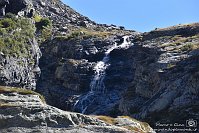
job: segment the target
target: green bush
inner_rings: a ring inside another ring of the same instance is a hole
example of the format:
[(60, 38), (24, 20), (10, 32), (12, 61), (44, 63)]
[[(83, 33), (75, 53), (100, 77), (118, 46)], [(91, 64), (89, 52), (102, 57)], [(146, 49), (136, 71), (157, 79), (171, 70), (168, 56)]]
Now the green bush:
[(5, 18), (10, 18), (14, 20), (15, 18), (16, 20), (16, 15), (11, 13), (6, 13)]
[(34, 18), (33, 16), (35, 23), (36, 21), (36, 23), (41, 21), (42, 17), (39, 15), (34, 15)]
[(50, 26), (51, 28), (52, 24), (52, 23), (50, 19), (48, 18), (41, 18), (41, 20), (40, 21), (35, 23), (36, 24), (36, 28), (39, 30), (41, 30), (45, 28), (45, 27), (49, 27)]
[(16, 56), (18, 57), (23, 56), (29, 56), (30, 54), (31, 45), (29, 44), (29, 40), (33, 38), (34, 36), (35, 31), (35, 27), (32, 23), (30, 19), (24, 18), (17, 18), (19, 19), (13, 18), (4, 18), (0, 20), (0, 52), (2, 52), (7, 55)]
[(37, 31), (38, 36), (39, 34), (38, 39), (38, 41), (41, 43), (51, 38), (52, 34), (52, 23), (50, 19), (48, 18), (42, 18), (38, 15), (37, 14), (34, 18), (35, 22), (35, 24)]
[(15, 22), (10, 18), (7, 18), (0, 20), (0, 28), (8, 28), (13, 29), (15, 25)]
[(41, 41), (43, 42), (51, 38), (52, 34), (52, 27), (50, 26), (46, 26), (48, 27), (44, 27), (41, 32)]
[(182, 51), (189, 51), (193, 49), (194, 45), (192, 44), (187, 44), (180, 48), (181, 50)]

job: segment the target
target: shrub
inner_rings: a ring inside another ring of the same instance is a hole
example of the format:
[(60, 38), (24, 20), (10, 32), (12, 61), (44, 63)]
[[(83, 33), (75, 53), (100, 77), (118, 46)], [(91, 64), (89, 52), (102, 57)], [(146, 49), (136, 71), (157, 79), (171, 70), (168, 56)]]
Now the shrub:
[(8, 28), (13, 29), (15, 25), (15, 22), (10, 18), (7, 18), (0, 20), (0, 28)]
[(52, 27), (50, 26), (46, 26), (48, 27), (44, 27), (41, 32), (41, 41), (43, 42), (51, 38), (52, 34)]
[(29, 45), (29, 40), (34, 37), (35, 29), (34, 25), (32, 24), (31, 20), (24, 18), (17, 18), (19, 19), (13, 18), (4, 18), (0, 20), (0, 52), (2, 52), (7, 55), (16, 56), (18, 57), (23, 56), (30, 56), (30, 53), (31, 45)]
[(181, 50), (182, 51), (189, 51), (193, 49), (193, 44), (187, 44), (180, 48)]
[(35, 25), (37, 29), (37, 34), (39, 35), (38, 37), (38, 41), (41, 43), (51, 38), (52, 34), (52, 23), (50, 19), (48, 18), (42, 18), (38, 15), (37, 15), (34, 17), (35, 23), (36, 21)]
[(16, 20), (16, 15), (12, 13), (6, 13), (5, 18), (10, 18), (14, 20), (15, 18)]
[(41, 21), (42, 17), (38, 15), (34, 15), (34, 20), (36, 23)]
[(46, 27), (51, 27), (52, 25), (52, 23), (50, 19), (48, 18), (41, 18), (41, 20), (40, 21), (35, 23), (36, 24), (36, 28), (39, 30), (41, 30), (45, 28)]

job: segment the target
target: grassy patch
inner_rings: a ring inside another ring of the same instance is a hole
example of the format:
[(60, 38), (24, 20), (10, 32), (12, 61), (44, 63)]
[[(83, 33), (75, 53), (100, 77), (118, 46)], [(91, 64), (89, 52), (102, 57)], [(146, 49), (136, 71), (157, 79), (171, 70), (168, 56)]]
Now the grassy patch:
[(199, 48), (199, 34), (196, 34), (196, 35), (188, 37), (183, 37), (179, 35), (177, 35), (171, 38), (172, 42), (168, 43), (165, 43), (161, 45), (161, 48), (165, 48), (168, 47), (173, 46), (173, 50), (180, 51), (178, 52), (191, 51)]
[(114, 125), (118, 122), (113, 118), (108, 116), (97, 116), (95, 117), (105, 122), (106, 123)]
[(39, 35), (38, 38), (38, 40), (40, 43), (45, 42), (45, 41), (50, 39), (52, 35), (52, 21), (48, 18), (42, 18), (41, 16), (37, 15), (34, 16), (35, 25), (37, 30), (37, 34)]
[(168, 64), (167, 65), (167, 69), (170, 69), (175, 67), (177, 65), (175, 64), (170, 63)]
[(150, 127), (148, 123), (139, 121), (135, 119), (128, 116), (118, 116), (121, 118), (125, 118), (140, 124), (141, 128), (140, 126), (141, 129), (138, 128), (133, 126), (126, 126), (126, 128), (131, 130), (134, 131), (139, 131), (139, 133), (144, 133), (144, 131), (150, 131), (150, 128), (148, 127)]
[(29, 95), (38, 95), (42, 101), (43, 103), (47, 103), (45, 102), (45, 98), (40, 94), (31, 90), (24, 89), (20, 88), (10, 87), (0, 86), (0, 93), (10, 93), (14, 92), (25, 95), (31, 94)]
[(197, 43), (190, 43), (186, 44), (179, 49), (182, 51), (191, 51), (199, 48), (199, 42)]
[(13, 104), (2, 102), (0, 102), (0, 108), (15, 107), (16, 107), (18, 106)]
[[(142, 122), (139, 121), (128, 116), (118, 116), (118, 118), (122, 118), (127, 119), (131, 121), (140, 124), (136, 126), (137, 125), (131, 124), (133, 125), (129, 125), (121, 126), (121, 127), (125, 128), (134, 132), (145, 133), (151, 130), (151, 129), (148, 123)], [(114, 118), (107, 116), (97, 116), (95, 117), (105, 122), (106, 123), (118, 126), (119, 122), (116, 118)]]
[(73, 31), (69, 34), (65, 36), (56, 36), (56, 38), (60, 40), (64, 40), (79, 39), (85, 39), (93, 37), (98, 38), (105, 38), (109, 36), (110, 34), (111, 36), (111, 32), (102, 31), (88, 30), (90, 29), (80, 28), (82, 29), (78, 29)]
[(31, 48), (30, 42), (29, 42), (34, 36), (35, 31), (35, 27), (34, 24), (32, 24), (31, 20), (26, 18), (19, 18), (17, 19), (13, 17), (11, 18), (4, 18), (0, 20), (0, 52), (1, 52), (6, 55), (9, 55), (19, 57), (25, 56), (26, 57), (30, 56), (31, 53), (29, 52)]

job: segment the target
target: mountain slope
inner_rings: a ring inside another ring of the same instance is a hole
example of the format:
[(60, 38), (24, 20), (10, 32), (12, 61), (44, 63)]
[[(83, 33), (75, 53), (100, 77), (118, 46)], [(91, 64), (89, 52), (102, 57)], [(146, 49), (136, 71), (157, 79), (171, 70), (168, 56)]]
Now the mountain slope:
[[(7, 132), (10, 130), (14, 132), (36, 131), (41, 132), (46, 130), (58, 132), (129, 132), (137, 130), (140, 132), (153, 132), (153, 130), (146, 124), (124, 116), (128, 115), (143, 121), (147, 121), (153, 128), (157, 128), (154, 123), (174, 123), (176, 122), (186, 124), (186, 119), (198, 120), (199, 78), (199, 71), (198, 67), (199, 57), (199, 23), (180, 25), (155, 30), (150, 32), (140, 33), (132, 30), (128, 30), (114, 25), (98, 24), (83, 16), (64, 4), (58, 0), (12, 0), (8, 5), (3, 4), (1, 12), (5, 10), (6, 16), (2, 16), (0, 23), (0, 85), (2, 85), (0, 92), (0, 102), (1, 116), (0, 123), (2, 132)], [(34, 90), (43, 95), (47, 104), (42, 103), (37, 93), (29, 92), (29, 90)], [(6, 86), (10, 86), (27, 89), (14, 89)], [(80, 112), (78, 113), (66, 112), (68, 111)], [(86, 116), (88, 115), (100, 115), (98, 116)], [(11, 115), (7, 114), (6, 109)]]

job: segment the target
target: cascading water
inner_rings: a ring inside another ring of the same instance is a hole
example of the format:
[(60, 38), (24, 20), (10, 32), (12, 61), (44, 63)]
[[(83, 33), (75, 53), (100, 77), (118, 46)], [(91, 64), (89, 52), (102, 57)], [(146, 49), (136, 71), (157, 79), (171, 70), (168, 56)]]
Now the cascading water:
[(94, 77), (91, 82), (90, 85), (90, 91), (93, 92), (99, 92), (104, 93), (105, 91), (105, 86), (103, 81), (105, 77), (106, 73), (106, 70), (110, 64), (108, 63), (109, 59), (109, 55), (114, 49), (123, 48), (128, 48), (130, 44), (127, 40), (129, 38), (128, 36), (124, 36), (123, 39), (123, 43), (121, 45), (117, 46), (117, 43), (116, 43), (105, 52), (105, 56), (103, 57), (102, 61), (99, 61), (94, 68), (95, 73)]
[(95, 74), (92, 80), (91, 79), (90, 87), (90, 91), (84, 96), (79, 99), (74, 106), (79, 105), (80, 107), (81, 113), (83, 113), (84, 114), (87, 109), (88, 106), (95, 100), (96, 96), (96, 94), (104, 94), (106, 90), (105, 87), (104, 83), (104, 79), (106, 75), (106, 70), (110, 64), (108, 63), (109, 61), (109, 54), (115, 49), (121, 49), (119, 48), (125, 49), (129, 48), (131, 46), (131, 42), (129, 41), (128, 40), (129, 36), (124, 36), (123, 39), (123, 43), (121, 45), (117, 45), (117, 43), (116, 43), (112, 46), (105, 52), (105, 56), (103, 57), (102, 61), (100, 61), (95, 65), (94, 70)]

